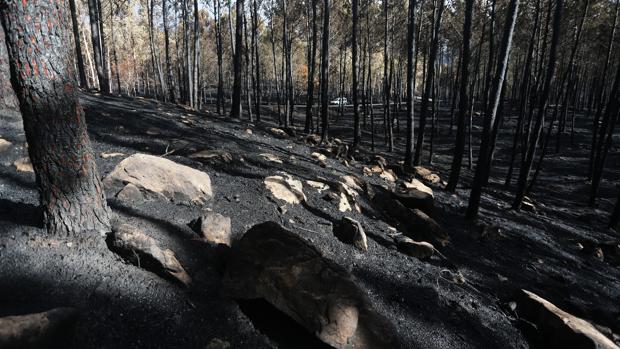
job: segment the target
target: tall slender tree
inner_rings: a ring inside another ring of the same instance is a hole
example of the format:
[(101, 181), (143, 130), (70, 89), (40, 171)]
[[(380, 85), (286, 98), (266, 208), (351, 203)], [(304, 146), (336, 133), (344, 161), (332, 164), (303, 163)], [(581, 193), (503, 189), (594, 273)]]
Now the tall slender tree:
[(406, 97), (407, 119), (407, 126), (406, 143), (404, 164), (406, 169), (412, 169), (413, 165), (414, 127), (414, 94), (415, 90), (414, 81), (414, 76), (415, 56), (414, 56), (416, 41), (415, 43), (416, 10), (416, 0), (409, 0), (408, 7), (407, 40), (407, 57), (406, 80)]
[(489, 102), (489, 107), (487, 111), (484, 126), (478, 160), (472, 185), (472, 190), (469, 197), (469, 203), (466, 215), (469, 218), (475, 218), (478, 213), (482, 189), (490, 170), (490, 157), (493, 146), (492, 141), (492, 133), (496, 126), (498, 108), (501, 102), (501, 96), (511, 48), (514, 29), (518, 14), (519, 0), (510, 0), (506, 17), (504, 32), (499, 55), (499, 59), (496, 72), (493, 79)]
[(76, 59), (77, 66), (79, 75), (79, 82), (80, 86), (84, 88), (88, 88), (88, 86), (82, 54), (81, 43), (79, 31), (79, 25), (77, 19), (77, 11), (76, 7), (75, 0), (69, 0), (69, 4), (71, 15), (73, 34), (75, 47)]
[(243, 16), (244, 0), (237, 0), (236, 7), (236, 18), (235, 41), (235, 50), (233, 58), (233, 70), (234, 74), (233, 87), (233, 94), (231, 112), (230, 116), (234, 118), (241, 118), (241, 93), (242, 85), (241, 76), (243, 68), (242, 56), (243, 44)]
[(446, 189), (450, 192), (454, 192), (458, 183), (460, 174), (465, 147), (465, 126), (466, 115), (469, 109), (468, 104), (469, 98), (467, 89), (469, 85), (469, 69), (471, 54), (471, 47), (470, 47), (472, 32), (472, 23), (474, 8), (474, 0), (465, 0), (465, 14), (463, 30), (463, 50), (461, 56), (460, 68), (459, 103), (459, 107), (457, 119), (456, 143), (455, 144), (449, 179)]
[(330, 42), (329, 44), (330, 36), (330, 22), (331, 0), (323, 0), (323, 29), (322, 38), (321, 61), (321, 142), (327, 141), (328, 133), (328, 108), (329, 98), (328, 94), (329, 78), (329, 52)]

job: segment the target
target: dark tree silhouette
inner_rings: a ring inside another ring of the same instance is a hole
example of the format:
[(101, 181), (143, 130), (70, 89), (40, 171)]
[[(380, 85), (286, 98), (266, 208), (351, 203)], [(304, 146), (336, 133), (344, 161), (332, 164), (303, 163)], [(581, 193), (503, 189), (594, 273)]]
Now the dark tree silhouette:
[(230, 116), (234, 118), (241, 118), (241, 92), (242, 84), (241, 77), (243, 66), (242, 68), (243, 32), (243, 16), (244, 0), (237, 0), (236, 9), (236, 18), (235, 41), (235, 51), (233, 57), (233, 70), (234, 74), (232, 103)]

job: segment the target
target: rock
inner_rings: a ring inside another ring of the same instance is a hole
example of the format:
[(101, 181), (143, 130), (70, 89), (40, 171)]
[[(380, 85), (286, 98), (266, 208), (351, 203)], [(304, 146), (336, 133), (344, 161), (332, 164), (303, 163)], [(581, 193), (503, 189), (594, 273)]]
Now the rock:
[(12, 143), (4, 139), (0, 138), (0, 152), (2, 152), (8, 150), (12, 145)]
[(345, 243), (350, 244), (363, 251), (367, 251), (368, 249), (367, 238), (362, 226), (359, 222), (351, 218), (347, 217), (343, 217), (340, 221), (334, 224), (333, 231), (334, 235), (340, 240)]
[(289, 137), (289, 135), (283, 129), (277, 128), (269, 128), (268, 131), (277, 138), (285, 139)]
[(387, 167), (387, 160), (383, 157), (379, 155), (375, 155), (373, 161), (375, 165), (379, 166), (382, 170), (386, 167)]
[(161, 199), (183, 204), (203, 204), (213, 196), (210, 178), (208, 174), (183, 165), (178, 164), (170, 160), (155, 156), (143, 154), (135, 154), (120, 162), (111, 173), (105, 177), (104, 183), (107, 187), (116, 191), (117, 195), (127, 184), (132, 184), (141, 191), (143, 199)]
[(128, 183), (124, 188), (119, 191), (116, 195), (117, 198), (123, 201), (135, 201), (133, 202), (142, 201), (144, 198), (139, 188), (135, 185), (131, 183)]
[(422, 211), (418, 209), (410, 209), (397, 199), (388, 191), (381, 187), (377, 187), (367, 186), (368, 194), (374, 207), (378, 209), (386, 218), (388, 223), (395, 226), (407, 236), (417, 241), (429, 241), (435, 246), (445, 246), (449, 241), (449, 237), (441, 227), (430, 217)]
[(253, 132), (252, 130), (248, 128), (248, 129), (245, 130), (245, 134), (250, 135), (254, 134), (253, 133)]
[(191, 229), (200, 235), (203, 240), (215, 244), (222, 244), (230, 246), (231, 244), (231, 219), (215, 212), (207, 212), (200, 217), (190, 222), (188, 225)]
[(394, 192), (394, 196), (407, 207), (413, 209), (419, 209), (429, 214), (432, 214), (434, 209), (434, 195), (432, 189), (431, 189), (420, 181), (416, 179), (413, 179), (408, 182), (404, 182), (397, 186)]
[(228, 152), (223, 150), (215, 149), (204, 149), (206, 150), (199, 151), (193, 154), (189, 155), (189, 158), (196, 159), (203, 161), (217, 161), (225, 163), (230, 163), (233, 159), (232, 155)]
[(427, 242), (422, 241), (422, 242), (415, 241), (412, 239), (402, 235), (398, 235), (393, 239), (397, 245), (398, 250), (408, 255), (422, 260), (431, 258), (434, 253), (435, 249), (433, 245)]
[(381, 167), (377, 165), (373, 165), (375, 166), (367, 167), (363, 167), (363, 174), (366, 176), (371, 176), (376, 173), (382, 173), (383, 171)]
[(414, 169), (414, 175), (418, 178), (419, 178), (425, 183), (429, 185), (433, 185), (439, 183), (441, 180), (440, 176), (436, 173), (424, 167), (420, 166), (415, 166)]
[(313, 152), (311, 155), (312, 158), (316, 160), (321, 162), (325, 162), (327, 159), (327, 157), (323, 154), (317, 152)]
[(168, 249), (162, 250), (155, 240), (140, 230), (128, 224), (122, 224), (113, 227), (112, 231), (108, 236), (106, 241), (110, 250), (120, 255), (131, 263), (140, 267), (151, 271), (161, 276), (175, 280), (186, 286), (191, 283), (191, 279), (177, 259), (173, 251)]
[(283, 163), (276, 155), (268, 153), (262, 153), (258, 155), (262, 156), (265, 160), (272, 162), (281, 164)]
[(266, 222), (252, 227), (232, 249), (224, 274), (222, 295), (236, 299), (263, 299), (287, 315), (321, 340), (335, 348), (399, 348), (405, 346), (397, 341), (393, 326), (373, 309), (367, 296), (357, 285), (355, 279), (343, 268), (323, 257), (319, 251), (307, 241), (273, 222)]
[(265, 186), (272, 194), (276, 198), (291, 204), (298, 204), (306, 199), (301, 181), (295, 179), (291, 176), (285, 173), (282, 176), (278, 175), (266, 177), (264, 181)]
[(0, 348), (49, 348), (58, 347), (57, 342), (67, 342), (68, 331), (72, 328), (77, 319), (77, 311), (72, 308), (55, 308), (44, 312), (24, 315), (7, 316), (0, 318)]
[(321, 139), (320, 135), (316, 134), (311, 134), (306, 137), (305, 142), (310, 145), (317, 145), (319, 144)]
[(29, 157), (24, 157), (14, 161), (13, 164), (19, 172), (25, 172), (34, 173), (34, 170)]
[(100, 153), (101, 158), (107, 159), (105, 158), (107, 158), (123, 156), (125, 155), (124, 153), (114, 152), (104, 152)]
[(207, 349), (229, 349), (231, 345), (230, 344), (228, 341), (225, 341), (217, 338), (213, 338), (209, 343), (207, 346)]
[(595, 328), (592, 324), (585, 320), (577, 317), (562, 310), (546, 300), (531, 292), (522, 289), (517, 298), (517, 304), (516, 311), (520, 317), (525, 319), (536, 326), (536, 330), (541, 347), (548, 348), (600, 349), (619, 349), (614, 343)]
[(309, 180), (306, 180), (306, 183), (310, 186), (316, 189), (320, 193), (323, 191), (328, 189), (329, 187), (328, 185), (322, 182)]
[(155, 127), (151, 127), (147, 129), (146, 132), (147, 135), (159, 135), (161, 134), (161, 130)]
[(394, 182), (397, 180), (397, 176), (395, 174), (391, 169), (386, 169), (388, 170), (383, 170), (379, 175), (379, 177), (389, 182)]

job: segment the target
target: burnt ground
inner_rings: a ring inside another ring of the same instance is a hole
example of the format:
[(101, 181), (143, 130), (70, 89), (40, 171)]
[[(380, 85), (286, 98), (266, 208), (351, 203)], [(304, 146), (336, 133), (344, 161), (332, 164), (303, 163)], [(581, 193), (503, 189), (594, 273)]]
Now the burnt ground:
[[(102, 177), (126, 156), (137, 152), (160, 155), (210, 174), (215, 197), (205, 206), (232, 218), (233, 235), (239, 236), (256, 223), (274, 219), (314, 244), (325, 256), (352, 272), (376, 309), (394, 324), (399, 335), (410, 348), (517, 348), (533, 346), (508, 304), (520, 288), (527, 288), (572, 313), (620, 333), (620, 268), (610, 259), (602, 261), (576, 247), (580, 243), (618, 240), (618, 234), (604, 228), (616, 194), (613, 186), (620, 178), (620, 155), (617, 148), (611, 151), (601, 193), (597, 210), (586, 206), (587, 192), (588, 120), (578, 117), (573, 147), (566, 135), (561, 153), (550, 155), (531, 196), (537, 207), (537, 213), (509, 211), (513, 189), (503, 187), (511, 131), (516, 121), (506, 120), (500, 136), (494, 173), (483, 196), (480, 223), (500, 225), (502, 233), (491, 238), (479, 239), (476, 225), (463, 219), (472, 171), (466, 168), (456, 196), (434, 187), (438, 207), (435, 217), (451, 236), (451, 243), (441, 250), (449, 262), (436, 258), (426, 262), (401, 254), (391, 246), (388, 225), (370, 209), (346, 214), (362, 222), (369, 237), (369, 250), (363, 253), (333, 237), (329, 222), (344, 215), (313, 188), (304, 185), (308, 205), (288, 205), (283, 214), (264, 187), (262, 179), (281, 170), (303, 180), (335, 181), (340, 175), (355, 174), (361, 177), (367, 149), (356, 155), (358, 162), (349, 167), (330, 157), (323, 169), (309, 155), (318, 149), (305, 144), (302, 138), (276, 139), (266, 130), (275, 125), (271, 122), (253, 123), (233, 120), (208, 112), (196, 112), (146, 99), (105, 97), (83, 94), (91, 140)], [(59, 306), (73, 306), (81, 312), (74, 334), (65, 338), (65, 347), (205, 347), (215, 338), (229, 342), (232, 348), (316, 348), (308, 335), (288, 319), (260, 302), (237, 302), (220, 293), (220, 277), (226, 252), (201, 242), (186, 225), (206, 208), (157, 202), (127, 205), (106, 193), (117, 220), (134, 224), (174, 252), (194, 280), (189, 290), (126, 262), (108, 250), (102, 237), (85, 237), (75, 240), (47, 235), (42, 228), (33, 174), (16, 172), (13, 161), (26, 155), (22, 131), (6, 123), (0, 126), (0, 136), (16, 145), (0, 154), (0, 316), (40, 311)], [(453, 137), (448, 135), (446, 110), (440, 117), (432, 168), (444, 178), (448, 178)], [(202, 149), (224, 149), (233, 155), (233, 162), (199, 162), (187, 156)], [(394, 165), (400, 159), (404, 139), (397, 138), (395, 153), (387, 153), (380, 137), (377, 149)], [(344, 115), (332, 129), (332, 135), (348, 140), (350, 116)], [(283, 165), (265, 160), (259, 153), (277, 154)], [(120, 152), (126, 155), (104, 159), (98, 155), (103, 152)], [(377, 185), (383, 181), (376, 176), (362, 178)], [(475, 120), (474, 145), (480, 130), (480, 120)], [(460, 273), (466, 282), (456, 282)]]

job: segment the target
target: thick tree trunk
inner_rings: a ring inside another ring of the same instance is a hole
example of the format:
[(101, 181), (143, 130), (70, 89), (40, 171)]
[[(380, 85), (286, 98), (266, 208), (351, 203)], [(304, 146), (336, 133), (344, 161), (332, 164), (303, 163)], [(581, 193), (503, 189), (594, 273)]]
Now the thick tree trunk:
[[(51, 234), (73, 235), (89, 232), (105, 233), (110, 229), (109, 211), (87, 133), (83, 110), (79, 104), (69, 38), (70, 33), (64, 6), (58, 2), (33, 0), (28, 2), (14, 1), (5, 3), (0, 9), (0, 18), (6, 31), (6, 41), (11, 69), (11, 79), (21, 107), (30, 158), (35, 172), (47, 229)], [(42, 23), (38, 31), (32, 31), (32, 23)], [(42, 53), (32, 56), (31, 51)]]
[(243, 32), (243, 14), (244, 0), (237, 0), (236, 9), (236, 20), (235, 43), (235, 51), (233, 59), (233, 70), (234, 74), (233, 87), (233, 94), (231, 112), (230, 116), (233, 118), (241, 118), (241, 96), (242, 82), (241, 80), (242, 68)]
[(449, 180), (446, 189), (450, 192), (454, 192), (458, 183), (465, 147), (465, 120), (468, 109), (468, 105), (469, 97), (467, 93), (467, 88), (469, 84), (469, 67), (471, 53), (470, 45), (472, 33), (472, 22), (474, 7), (474, 0), (466, 0), (465, 6), (465, 17), (463, 31), (463, 51), (461, 56), (460, 69), (461, 74), (459, 92), (459, 109), (457, 119), (457, 128), (456, 139)]
[(255, 83), (255, 100), (256, 108), (255, 112), (257, 121), (261, 121), (261, 112), (260, 108), (261, 104), (261, 77), (260, 58), (258, 44), (258, 15), (258, 6), (256, 0), (252, 0), (253, 13), (252, 20), (252, 36), (253, 48), (255, 59), (254, 58), (255, 63), (254, 67), (256, 72), (255, 74), (256, 78)]

